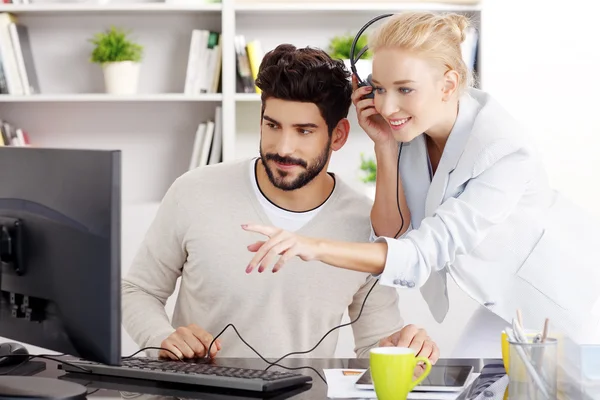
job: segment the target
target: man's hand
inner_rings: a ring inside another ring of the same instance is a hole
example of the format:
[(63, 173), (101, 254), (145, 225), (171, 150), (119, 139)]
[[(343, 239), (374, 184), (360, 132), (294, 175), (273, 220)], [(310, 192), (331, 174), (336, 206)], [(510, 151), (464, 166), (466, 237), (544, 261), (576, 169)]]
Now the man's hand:
[[(439, 349), (424, 329), (420, 329), (413, 325), (407, 325), (399, 331), (386, 338), (382, 339), (379, 344), (380, 347), (407, 347), (413, 349), (417, 356), (422, 356), (428, 358), (433, 366), (439, 358)], [(415, 376), (417, 377), (421, 375), (425, 368), (424, 364), (420, 363), (415, 370)]]
[[(213, 336), (209, 333), (195, 324), (192, 324), (186, 327), (180, 327), (162, 342), (160, 347), (171, 351), (160, 350), (159, 357), (168, 358), (175, 360), (183, 359), (200, 358), (205, 357), (207, 351), (210, 345), (213, 340)], [(210, 357), (215, 357), (218, 351), (221, 350), (221, 343), (217, 338), (210, 349)]]

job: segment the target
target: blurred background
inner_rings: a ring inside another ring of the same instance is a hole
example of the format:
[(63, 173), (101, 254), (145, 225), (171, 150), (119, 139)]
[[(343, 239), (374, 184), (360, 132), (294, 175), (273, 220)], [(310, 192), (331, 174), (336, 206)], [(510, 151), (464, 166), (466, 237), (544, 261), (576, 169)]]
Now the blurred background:
[[(114, 0), (54, 2), (45, 0), (9, 0), (0, 5), (0, 48), (3, 57), (0, 78), (0, 116), (4, 145), (116, 149), (123, 150), (123, 215), (122, 272), (124, 276), (164, 193), (174, 179), (191, 168), (258, 155), (260, 98), (253, 80), (262, 55), (280, 43), (320, 47), (340, 58), (347, 58), (350, 43), (358, 29), (376, 15), (408, 9), (461, 12), (470, 17), (474, 28), (464, 45), (463, 56), (478, 78), (478, 86), (496, 97), (516, 118), (526, 125), (538, 145), (553, 186), (597, 216), (600, 187), (600, 159), (594, 155), (600, 142), (600, 48), (597, 43), (595, 3), (591, 0), (554, 1), (530, 0), (383, 1), (353, 0), (194, 0), (134, 1)], [(475, 303), (450, 283), (450, 312), (442, 325), (434, 321), (419, 293), (401, 292), (401, 310), (406, 322), (424, 326), (438, 343), (444, 356), (450, 356), (462, 328), (475, 309)], [(333, 155), (330, 169), (359, 191), (371, 194), (373, 183), (369, 181), (368, 159), (373, 156), (373, 144), (362, 131), (351, 108), (351, 136), (345, 147)], [(123, 63), (111, 71), (101, 69), (102, 52), (112, 36), (123, 34), (142, 51), (132, 57), (136, 63)], [(337, 356), (353, 356), (350, 328), (342, 331)], [(123, 354), (130, 354), (138, 348), (123, 331)], [(362, 76), (367, 76), (371, 62), (367, 57), (358, 64)], [(175, 295), (167, 305), (172, 311)]]

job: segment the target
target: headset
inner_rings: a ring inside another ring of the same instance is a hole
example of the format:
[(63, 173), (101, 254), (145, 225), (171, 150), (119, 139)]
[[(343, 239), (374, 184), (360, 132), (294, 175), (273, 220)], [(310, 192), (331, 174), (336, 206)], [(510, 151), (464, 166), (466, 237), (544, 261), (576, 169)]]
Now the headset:
[[(354, 39), (351, 47), (350, 54), (350, 63), (352, 72), (357, 78), (358, 83), (358, 87), (369, 86), (374, 86), (371, 80), (373, 75), (369, 74), (365, 82), (360, 78), (357, 72), (355, 64), (363, 55), (368, 49), (368, 46), (363, 47), (355, 58), (356, 45), (363, 32), (371, 25), (379, 20), (392, 16), (394, 14), (384, 14), (376, 17), (372, 19), (368, 22), (359, 30)], [(374, 98), (374, 92), (372, 92), (367, 94), (363, 96), (363, 99), (368, 98)]]
[[(374, 85), (372, 82), (372, 74), (369, 74), (365, 81), (361, 79), (357, 72), (355, 64), (368, 49), (368, 46), (363, 47), (358, 53), (356, 57), (355, 56), (356, 45), (360, 37), (365, 30), (374, 23), (380, 20), (395, 15), (393, 14), (382, 14), (368, 21), (357, 33), (353, 41), (350, 51), (350, 63), (352, 72), (357, 78), (358, 87), (370, 86), (375, 89)], [(401, 225), (395, 236), (397, 238), (402, 231), (405, 224), (404, 217), (402, 213), (398, 194), (399, 190), (399, 179), (400, 159), (403, 146), (403, 143), (400, 143), (397, 161), (397, 177), (396, 181), (397, 183), (396, 194), (397, 206), (400, 218), (401, 218)], [(363, 99), (374, 99), (374, 89), (371, 92), (361, 97)]]

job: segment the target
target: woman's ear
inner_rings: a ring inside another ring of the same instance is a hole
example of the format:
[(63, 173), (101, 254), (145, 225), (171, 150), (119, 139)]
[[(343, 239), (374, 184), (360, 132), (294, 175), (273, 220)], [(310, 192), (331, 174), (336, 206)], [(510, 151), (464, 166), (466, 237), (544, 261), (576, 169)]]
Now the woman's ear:
[(331, 148), (332, 150), (336, 151), (342, 148), (346, 142), (348, 138), (350, 128), (350, 124), (348, 119), (344, 118), (339, 121), (337, 125), (334, 129), (332, 133)]
[(450, 100), (457, 91), (459, 86), (459, 80), (460, 78), (458, 73), (454, 70), (449, 70), (444, 74), (442, 92), (442, 101), (446, 102)]

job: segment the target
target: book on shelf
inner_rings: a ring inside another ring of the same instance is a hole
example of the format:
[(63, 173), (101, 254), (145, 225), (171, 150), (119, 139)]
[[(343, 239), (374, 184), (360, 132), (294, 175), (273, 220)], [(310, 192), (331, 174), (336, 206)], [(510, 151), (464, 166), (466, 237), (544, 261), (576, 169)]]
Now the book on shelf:
[(260, 64), (264, 55), (263, 49), (259, 40), (254, 40), (247, 42), (244, 35), (239, 34), (234, 36), (234, 41), (236, 60), (236, 93), (261, 93), (260, 89), (255, 84)]
[(220, 88), (222, 53), (221, 33), (202, 29), (194, 29), (191, 36), (189, 49), (184, 91), (185, 94), (193, 95), (205, 93), (218, 93)]
[(223, 160), (222, 153), (222, 144), (223, 140), (222, 125), (222, 109), (220, 105), (215, 108), (215, 114), (213, 119), (209, 119), (200, 123), (196, 131), (189, 167), (190, 170), (207, 165), (219, 163)]
[(17, 17), (6, 12), (0, 13), (0, 94), (21, 95), (30, 95), (40, 92), (32, 50), (27, 27), (19, 23)]
[(30, 141), (27, 132), (20, 128), (15, 127), (14, 125), (4, 120), (0, 120), (0, 147), (7, 146), (21, 147), (30, 145)]

